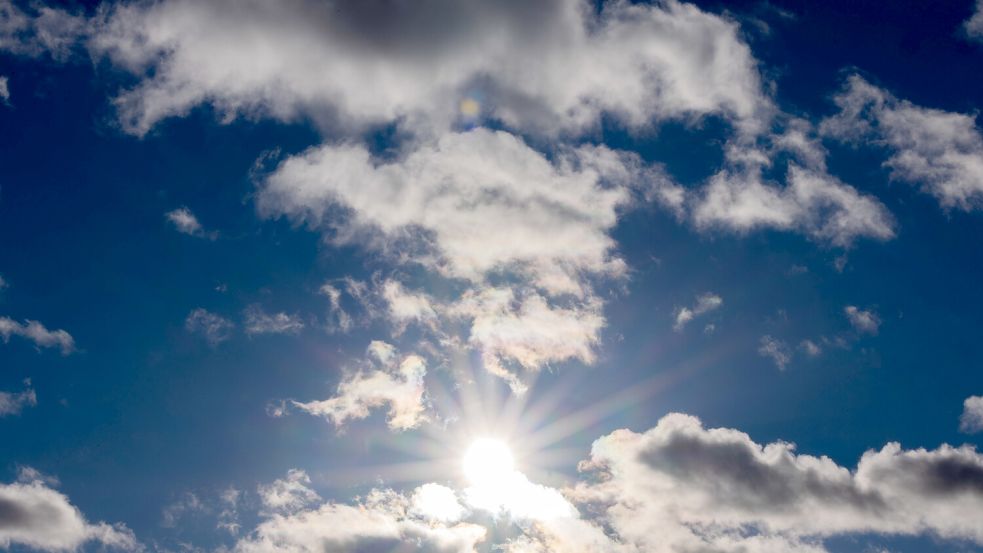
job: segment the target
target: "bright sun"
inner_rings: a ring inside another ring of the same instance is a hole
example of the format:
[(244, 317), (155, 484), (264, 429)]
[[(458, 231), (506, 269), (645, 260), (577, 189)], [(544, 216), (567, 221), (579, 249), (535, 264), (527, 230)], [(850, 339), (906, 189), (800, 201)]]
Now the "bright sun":
[(481, 438), (476, 440), (471, 444), (463, 458), (463, 466), (465, 475), (473, 485), (485, 487), (503, 483), (508, 480), (514, 471), (514, 461), (509, 447), (503, 441), (487, 438)]

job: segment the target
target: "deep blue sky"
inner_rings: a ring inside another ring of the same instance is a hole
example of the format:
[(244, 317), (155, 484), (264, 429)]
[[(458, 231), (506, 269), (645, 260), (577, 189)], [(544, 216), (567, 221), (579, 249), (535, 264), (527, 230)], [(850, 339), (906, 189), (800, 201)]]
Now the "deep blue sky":
[[(0, 421), (0, 481), (11, 481), (21, 465), (58, 477), (62, 490), (89, 520), (123, 521), (143, 543), (214, 545), (231, 541), (205, 524), (162, 525), (162, 511), (188, 492), (210, 498), (229, 486), (250, 490), (297, 467), (307, 471), (324, 498), (344, 501), (378, 483), (344, 476), (349, 469), (398, 462), (412, 437), (387, 431), (381, 411), (338, 432), (322, 419), (297, 413), (279, 419), (267, 416), (267, 404), (282, 398), (325, 399), (383, 326), (376, 321), (346, 334), (324, 332), (329, 300), (316, 292), (323, 283), (348, 276), (365, 280), (386, 267), (385, 258), (356, 246), (333, 246), (300, 225), (257, 216), (254, 162), (270, 150), (283, 158), (323, 142), (324, 130), (307, 120), (238, 119), (224, 125), (207, 105), (158, 124), (143, 138), (124, 133), (115, 124), (111, 98), (135, 81), (106, 64), (6, 54), (0, 55), (0, 74), (9, 77), (10, 105), (0, 107), (0, 272), (9, 287), (0, 290), (0, 315), (70, 331), (79, 350), (68, 356), (15, 337), (0, 346), (0, 391), (18, 391), (29, 377), (38, 404)], [(906, 448), (980, 443), (979, 437), (958, 432), (964, 398), (983, 393), (983, 255), (983, 213), (942, 209), (934, 198), (887, 176), (884, 148), (826, 142), (830, 173), (880, 200), (897, 220), (897, 237), (885, 242), (861, 239), (848, 251), (783, 231), (704, 232), (653, 206), (629, 210), (611, 233), (631, 271), (625, 282), (610, 286), (596, 364), (555, 363), (529, 392), (529, 405), (562, 389), (557, 418), (661, 377), (665, 384), (607, 412), (555, 446), (573, 455), (552, 469), (573, 478), (592, 441), (620, 427), (643, 431), (673, 410), (696, 415), (709, 427), (739, 428), (760, 443), (782, 440), (795, 443), (798, 452), (826, 456), (852, 468), (864, 451), (897, 440)], [(763, 74), (775, 84), (774, 102), (784, 111), (816, 121), (835, 112), (831, 97), (853, 71), (916, 105), (975, 115), (983, 101), (983, 45), (966, 40), (958, 30), (974, 9), (968, 2), (833, 2), (697, 2), (702, 8), (737, 19)], [(731, 131), (712, 115), (695, 125), (672, 122), (637, 136), (610, 122), (591, 141), (637, 152), (646, 160), (664, 164), (672, 178), (694, 188), (722, 167), (721, 145)], [(299, 335), (235, 335), (215, 347), (185, 329), (185, 317), (199, 306), (236, 322), (252, 303), (272, 312), (298, 314), (308, 325)], [(833, 551), (866, 551), (872, 542), (905, 551), (951, 551), (954, 544), (927, 537), (885, 541), (848, 537), (828, 542)], [(674, 333), (674, 311), (709, 290), (723, 298), (723, 305)], [(163, 214), (186, 205), (217, 240), (179, 234)], [(784, 371), (757, 352), (763, 334), (785, 341), (795, 353)], [(848, 304), (875, 311), (882, 321), (876, 336), (855, 331), (843, 313)], [(801, 340), (842, 337), (845, 343), (813, 358), (794, 348)], [(959, 551), (981, 550), (968, 542)]]

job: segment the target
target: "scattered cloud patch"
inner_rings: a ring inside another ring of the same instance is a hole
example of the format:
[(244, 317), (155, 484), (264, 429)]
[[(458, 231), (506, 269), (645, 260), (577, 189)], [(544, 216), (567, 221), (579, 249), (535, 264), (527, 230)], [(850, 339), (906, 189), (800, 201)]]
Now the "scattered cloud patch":
[(311, 480), (305, 471), (298, 469), (290, 469), (284, 479), (277, 479), (273, 483), (259, 486), (258, 491), (265, 514), (276, 514), (287, 515), (298, 512), (321, 501), (320, 496), (310, 488)]
[(685, 325), (697, 317), (715, 310), (722, 306), (723, 302), (722, 298), (718, 295), (709, 292), (696, 297), (696, 304), (692, 307), (682, 307), (677, 310), (675, 316), (675, 322), (672, 328), (678, 332), (682, 331)]
[(23, 324), (7, 317), (0, 317), (0, 336), (5, 344), (9, 342), (11, 336), (18, 336), (32, 342), (39, 348), (57, 348), (61, 350), (62, 355), (68, 355), (76, 351), (74, 338), (67, 332), (63, 330), (49, 330), (42, 323), (32, 320), (26, 320)]
[(192, 211), (186, 207), (181, 207), (165, 213), (165, 217), (175, 228), (178, 232), (192, 236), (213, 240), (217, 239), (218, 235), (217, 231), (206, 231)]
[(399, 356), (392, 345), (374, 340), (368, 350), (370, 369), (357, 371), (344, 377), (338, 386), (336, 395), (328, 400), (305, 402), (292, 401), (294, 406), (310, 414), (324, 417), (340, 427), (347, 421), (353, 419), (363, 419), (369, 416), (372, 409), (388, 406), (388, 426), (395, 430), (407, 430), (418, 426), (428, 419), (424, 379), (426, 368), (424, 360), (416, 355)]
[(299, 316), (280, 312), (268, 315), (258, 304), (248, 306), (244, 312), (244, 320), (243, 325), (247, 334), (251, 336), (258, 334), (295, 334), (301, 331), (305, 326)]
[(977, 0), (974, 13), (972, 15), (963, 25), (963, 29), (967, 36), (970, 38), (978, 41), (983, 40), (983, 2)]
[(20, 392), (8, 392), (0, 391), (0, 417), (12, 416), (19, 415), (25, 407), (32, 407), (37, 405), (37, 398), (35, 390), (31, 386), (31, 382), (28, 378), (24, 383), (26, 388)]
[(878, 333), (881, 322), (880, 318), (876, 312), (872, 310), (864, 310), (852, 305), (844, 306), (844, 312), (850, 323), (857, 332), (874, 335)]
[(202, 308), (197, 308), (189, 313), (185, 320), (185, 328), (189, 333), (202, 335), (210, 345), (215, 346), (227, 340), (231, 337), (235, 324), (228, 320), (216, 314), (210, 312)]
[(974, 115), (949, 112), (917, 106), (869, 83), (857, 74), (848, 78), (842, 91), (833, 98), (840, 111), (822, 122), (821, 129), (825, 135), (853, 144), (870, 143), (884, 148), (891, 153), (884, 165), (891, 170), (892, 179), (918, 184), (923, 191), (934, 196), (944, 208), (968, 211), (983, 208), (983, 137), (976, 126)]
[(964, 402), (964, 409), (960, 419), (960, 431), (967, 433), (972, 433), (983, 432), (983, 396), (970, 396)]
[(769, 335), (761, 336), (758, 351), (759, 355), (768, 358), (773, 361), (777, 368), (784, 370), (792, 359), (792, 354), (786, 343)]

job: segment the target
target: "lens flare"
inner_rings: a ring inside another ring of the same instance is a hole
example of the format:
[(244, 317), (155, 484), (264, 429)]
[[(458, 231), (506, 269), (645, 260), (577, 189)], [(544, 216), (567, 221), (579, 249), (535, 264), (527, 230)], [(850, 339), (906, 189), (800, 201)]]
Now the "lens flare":
[(489, 438), (482, 438), (474, 441), (470, 446), (464, 456), (463, 465), (465, 476), (474, 486), (493, 486), (503, 483), (508, 480), (514, 471), (514, 461), (509, 447), (502, 441)]

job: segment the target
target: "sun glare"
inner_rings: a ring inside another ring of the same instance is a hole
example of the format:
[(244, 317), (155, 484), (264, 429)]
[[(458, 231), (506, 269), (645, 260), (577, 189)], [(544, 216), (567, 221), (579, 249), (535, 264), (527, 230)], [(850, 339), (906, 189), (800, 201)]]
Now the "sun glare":
[(482, 438), (474, 441), (469, 447), (464, 456), (463, 467), (465, 475), (472, 485), (479, 486), (493, 486), (508, 480), (514, 471), (514, 461), (509, 447), (502, 441), (489, 438)]

